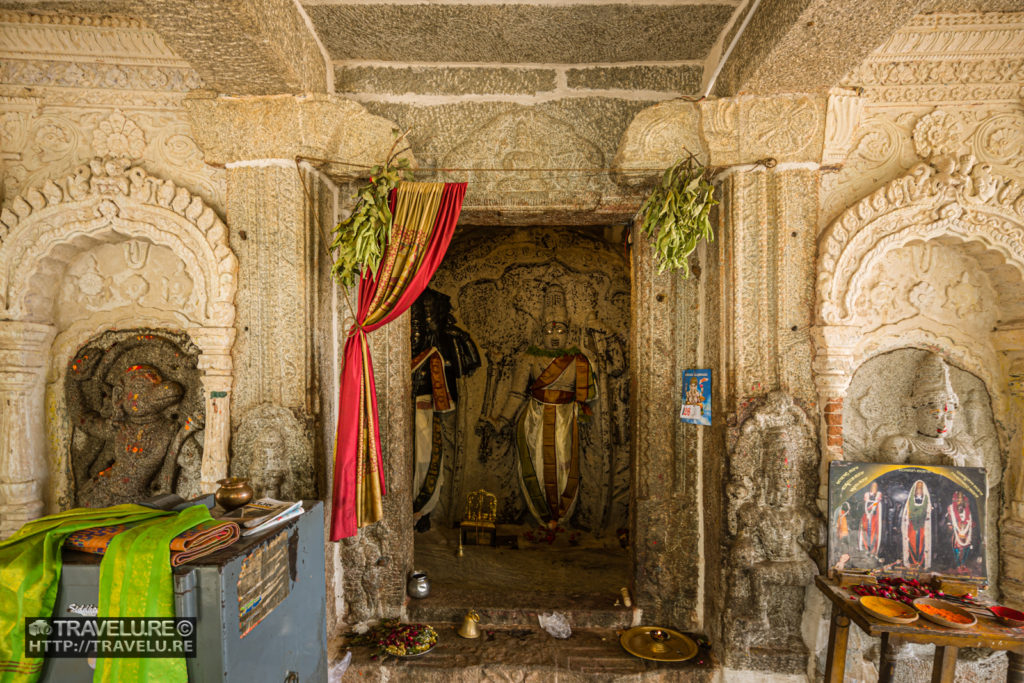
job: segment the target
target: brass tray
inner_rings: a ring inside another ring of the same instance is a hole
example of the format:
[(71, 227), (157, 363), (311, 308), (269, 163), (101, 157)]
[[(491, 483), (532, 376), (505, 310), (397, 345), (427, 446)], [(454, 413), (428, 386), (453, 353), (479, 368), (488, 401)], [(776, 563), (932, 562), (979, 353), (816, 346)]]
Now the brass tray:
[(675, 662), (689, 660), (698, 653), (698, 646), (690, 637), (671, 629), (653, 626), (639, 626), (623, 632), (620, 638), (620, 643), (625, 650), (635, 656), (650, 660), (668, 662)]

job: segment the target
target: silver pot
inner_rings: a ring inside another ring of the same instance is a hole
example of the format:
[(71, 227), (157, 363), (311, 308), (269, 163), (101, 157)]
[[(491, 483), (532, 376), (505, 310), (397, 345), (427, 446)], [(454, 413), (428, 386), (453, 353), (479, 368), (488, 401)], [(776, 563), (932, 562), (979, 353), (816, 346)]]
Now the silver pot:
[(430, 584), (425, 572), (413, 570), (407, 582), (407, 594), (412, 598), (418, 599), (428, 597), (430, 589)]

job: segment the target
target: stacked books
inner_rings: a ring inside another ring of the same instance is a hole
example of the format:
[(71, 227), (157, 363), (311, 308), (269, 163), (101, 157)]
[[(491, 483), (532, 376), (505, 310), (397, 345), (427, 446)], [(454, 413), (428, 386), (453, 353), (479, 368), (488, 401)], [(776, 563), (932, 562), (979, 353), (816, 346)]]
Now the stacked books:
[(303, 510), (301, 501), (289, 502), (268, 498), (262, 498), (245, 505), (221, 516), (219, 520), (235, 522), (243, 528), (242, 536), (254, 535), (278, 526), (302, 514)]

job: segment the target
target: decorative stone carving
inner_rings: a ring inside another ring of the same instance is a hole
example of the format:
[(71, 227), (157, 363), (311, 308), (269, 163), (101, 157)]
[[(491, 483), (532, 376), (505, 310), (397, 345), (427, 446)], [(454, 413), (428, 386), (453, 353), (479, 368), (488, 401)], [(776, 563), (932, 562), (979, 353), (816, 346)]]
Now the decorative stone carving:
[(696, 103), (684, 101), (670, 101), (657, 104), (638, 113), (622, 136), (612, 167), (617, 182), (628, 185), (638, 185), (659, 177), (658, 172), (650, 172), (651, 168), (667, 168), (689, 153), (693, 153), (703, 163), (708, 163), (708, 155), (700, 136), (700, 108)]
[(850, 91), (836, 90), (830, 93), (827, 104), (825, 137), (822, 158), (822, 165), (840, 165), (844, 162), (852, 144), (854, 134), (860, 122), (866, 99), (854, 94)]
[(942, 156), (954, 154), (960, 149), (964, 138), (963, 126), (957, 116), (937, 108), (936, 110), (918, 120), (913, 131), (913, 138), (915, 150), (919, 156), (926, 159), (936, 156)]
[(196, 365), (199, 351), (184, 335), (148, 330), (107, 333), (83, 346), (70, 361), (65, 381), (69, 417), (73, 428), (70, 463), (74, 476), (76, 505), (90, 507), (102, 507), (142, 500), (152, 495), (174, 492), (187, 496), (198, 495), (202, 460), (203, 398)]
[(918, 365), (912, 394), (910, 398), (910, 408), (914, 411), (916, 432), (888, 437), (882, 444), (879, 455), (885, 462), (976, 467), (983, 466), (981, 456), (972, 448), (961, 443), (950, 432), (955, 417), (960, 407), (960, 402), (949, 381), (949, 368), (939, 355), (930, 352)]
[(826, 101), (823, 97), (800, 95), (777, 95), (769, 97), (745, 96), (701, 102), (702, 128), (712, 165), (723, 166), (750, 163), (770, 157), (779, 162), (796, 161), (821, 161), (825, 135)]
[[(333, 175), (355, 177), (366, 174), (357, 165), (368, 167), (383, 162), (391, 149), (398, 129), (396, 125), (384, 118), (372, 115), (360, 104), (340, 96), (320, 94), (243, 97), (216, 96), (210, 92), (198, 91), (190, 94), (183, 102), (194, 136), (208, 163), (223, 164), (240, 161), (264, 159), (293, 160), (298, 156), (320, 159), (343, 159), (349, 164), (329, 168)], [(404, 152), (401, 156), (414, 161), (411, 152)]]
[(842, 80), (842, 86), (863, 87), (872, 101), (915, 106), (924, 103), (936, 104), (985, 100), (1018, 102), (1024, 89), (1024, 55), (1020, 49), (1019, 35), (1024, 26), (1024, 12), (954, 13), (919, 14), (905, 25)]
[(444, 156), (441, 163), (442, 167), (469, 168), (480, 165), (479, 160), (490, 159), (489, 164), (503, 170), (499, 172), (475, 171), (467, 172), (464, 177), (469, 183), (464, 209), (496, 208), (509, 207), (520, 211), (542, 209), (546, 207), (569, 205), (581, 211), (589, 211), (596, 208), (601, 198), (595, 173), (567, 188), (564, 183), (544, 172), (530, 169), (547, 168), (574, 169), (601, 169), (604, 165), (604, 155), (594, 143), (581, 136), (570, 123), (526, 108), (522, 108), (495, 116), (469, 135), (466, 140)]
[(108, 156), (126, 158), (134, 160), (141, 157), (146, 145), (145, 135), (136, 123), (127, 117), (118, 109), (113, 112), (110, 116), (99, 123), (93, 133), (93, 149), (98, 156)]
[[(196, 285), (200, 299), (201, 322), (217, 325), (231, 324), (233, 320), (237, 262), (227, 243), (227, 230), (216, 214), (197, 197), (170, 182), (153, 177), (138, 167), (129, 168), (125, 161), (98, 158), (57, 182), (49, 181), (43, 186), (13, 200), (11, 207), (0, 210), (0, 239), (4, 240), (0, 254), (0, 305), (13, 317), (46, 315), (44, 311), (33, 308), (32, 301), (53, 299), (54, 278), (34, 280), (51, 259), (69, 259), (70, 253), (59, 255), (56, 246), (69, 240), (85, 238), (95, 240), (130, 232), (183, 254), (196, 254), (198, 258), (187, 264), (188, 275)], [(36, 233), (37, 226), (60, 216), (60, 225), (47, 224), (48, 230), (42, 235)], [(140, 205), (147, 207), (144, 218), (135, 209)]]
[(316, 497), (312, 468), (313, 462), (312, 441), (305, 428), (290, 410), (273, 404), (261, 404), (243, 415), (232, 440), (231, 475), (247, 478), (258, 496), (290, 501)]
[[(198, 487), (212, 492), (216, 480), (226, 475), (232, 376), (230, 353), (233, 337), (234, 303), (237, 262), (227, 243), (227, 230), (214, 211), (184, 188), (152, 176), (139, 167), (129, 168), (126, 159), (96, 159), (62, 179), (49, 181), (10, 200), (0, 214), (0, 306), (5, 316), (68, 326), (57, 331), (46, 394), (47, 438), (27, 444), (4, 443), (0, 457), (31, 463), (38, 473), (34, 486), (44, 485), (48, 469), (53, 504), (70, 504), (67, 454), (71, 449), (71, 427), (67, 420), (68, 408), (62, 391), (66, 362), (83, 343), (108, 329), (145, 325), (162, 330), (187, 330), (202, 350), (198, 362), (206, 395), (207, 424)], [(98, 307), (82, 317), (63, 315), (56, 301), (61, 292), (78, 286), (85, 296), (84, 311), (91, 305)], [(175, 255), (166, 283), (155, 277), (151, 258), (168, 254), (162, 248)], [(14, 410), (43, 416), (43, 405), (23, 395)], [(173, 304), (183, 298), (184, 275), (193, 284), (186, 305), (177, 309)], [(120, 274), (105, 273), (100, 269), (108, 256), (118, 265)], [(166, 309), (145, 305), (152, 294), (167, 301)], [(97, 245), (73, 265), (68, 275), (68, 264), (89, 245)]]
[(807, 652), (801, 636), (804, 589), (819, 571), (809, 552), (820, 542), (820, 521), (808, 503), (814, 497), (817, 462), (813, 423), (791, 397), (781, 392), (772, 392), (756, 406), (747, 419), (730, 434), (730, 451), (726, 512), (728, 535), (727, 605), (725, 617), (726, 665), (735, 668), (766, 668), (761, 662), (770, 657), (775, 671), (780, 664), (793, 673), (804, 672)]

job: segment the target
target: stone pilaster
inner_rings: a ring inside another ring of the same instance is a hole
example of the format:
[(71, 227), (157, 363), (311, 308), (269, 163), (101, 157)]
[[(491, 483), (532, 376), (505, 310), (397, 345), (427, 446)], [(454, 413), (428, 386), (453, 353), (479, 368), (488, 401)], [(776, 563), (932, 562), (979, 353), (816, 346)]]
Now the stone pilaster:
[(202, 350), (197, 364), (203, 374), (201, 379), (205, 395), (205, 419), (203, 460), (201, 474), (201, 488), (204, 493), (216, 491), (218, 480), (228, 475), (229, 448), (231, 429), (231, 397), (233, 385), (233, 369), (231, 351), (236, 334), (235, 328), (198, 328), (189, 330), (190, 337)]
[(50, 346), (56, 329), (49, 325), (15, 321), (1, 321), (0, 326), (0, 537), (7, 537), (26, 522), (41, 515), (44, 507), (44, 488), (49, 468), (40, 454), (46, 453), (44, 415), (45, 375)]

